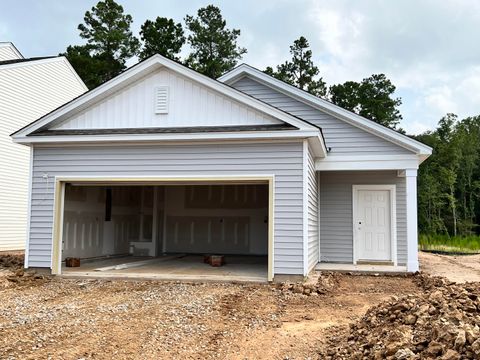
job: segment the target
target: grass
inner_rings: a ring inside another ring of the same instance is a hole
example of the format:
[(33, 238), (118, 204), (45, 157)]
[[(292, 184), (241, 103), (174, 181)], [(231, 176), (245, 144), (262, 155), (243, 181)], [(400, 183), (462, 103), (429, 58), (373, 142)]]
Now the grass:
[(480, 253), (480, 236), (462, 236), (450, 237), (446, 235), (431, 235), (419, 234), (419, 246), (420, 250), (439, 251), (449, 253), (464, 253), (473, 254)]

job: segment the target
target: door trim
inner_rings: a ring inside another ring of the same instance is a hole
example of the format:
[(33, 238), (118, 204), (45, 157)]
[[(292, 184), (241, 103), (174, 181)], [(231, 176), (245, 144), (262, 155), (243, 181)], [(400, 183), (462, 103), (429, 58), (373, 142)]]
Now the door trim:
[(387, 190), (390, 194), (391, 219), (390, 223), (391, 231), (391, 261), (395, 267), (397, 264), (397, 230), (396, 199), (396, 184), (373, 184), (371, 185), (352, 185), (352, 220), (353, 242), (353, 264), (356, 265), (358, 260), (358, 252), (359, 254), (358, 245), (358, 231), (356, 225), (358, 197), (358, 192), (361, 190)]
[(106, 176), (55, 176), (53, 227), (52, 241), (51, 264), (52, 274), (57, 275), (61, 274), (61, 269), (63, 226), (63, 221), (65, 190), (65, 183), (78, 183), (84, 185), (102, 185), (121, 184), (149, 185), (182, 184), (186, 183), (191, 184), (203, 184), (207, 183), (212, 184), (239, 184), (263, 184), (268, 185), (269, 198), (268, 203), (269, 208), (268, 213), (268, 260), (267, 281), (272, 282), (275, 276), (274, 269), (274, 254), (275, 192), (275, 175), (271, 174), (235, 175), (226, 175), (218, 174), (209, 176), (205, 175), (193, 176), (139, 176), (135, 177), (121, 176), (110, 177)]

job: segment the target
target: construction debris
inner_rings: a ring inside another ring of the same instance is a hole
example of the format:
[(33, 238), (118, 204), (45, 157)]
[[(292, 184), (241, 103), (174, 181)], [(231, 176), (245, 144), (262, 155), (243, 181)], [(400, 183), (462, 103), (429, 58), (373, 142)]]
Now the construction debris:
[(377, 359), (431, 359), (435, 358), (448, 359), (480, 359), (480, 283), (454, 284), (443, 278), (418, 275), (414, 279), (424, 291), (419, 294), (396, 297), (371, 308), (367, 312), (359, 321), (351, 324), (348, 333), (343, 336), (331, 335), (328, 340), (330, 345), (320, 355), (328, 359), (362, 359), (366, 358)]
[(205, 255), (204, 258), (204, 263), (206, 263), (212, 266), (213, 267), (219, 267), (224, 265), (225, 263), (225, 259), (223, 255)]
[(325, 294), (333, 290), (338, 283), (339, 279), (342, 275), (338, 273), (330, 272), (321, 272), (314, 275), (308, 279), (304, 282), (289, 283), (289, 282), (279, 284), (278, 287), (283, 291), (287, 291), (292, 292), (298, 294), (303, 294), (308, 296), (313, 295)]

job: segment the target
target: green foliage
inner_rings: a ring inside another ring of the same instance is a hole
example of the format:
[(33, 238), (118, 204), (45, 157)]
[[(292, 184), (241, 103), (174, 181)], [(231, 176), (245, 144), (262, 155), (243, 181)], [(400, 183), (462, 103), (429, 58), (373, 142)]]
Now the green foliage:
[(220, 9), (212, 4), (198, 10), (196, 17), (188, 15), (185, 18), (185, 23), (190, 33), (187, 39), (191, 49), (191, 52), (186, 60), (186, 64), (203, 74), (213, 78), (217, 78), (234, 67), (242, 56), (247, 50), (237, 45), (237, 39), (240, 34), (240, 30), (226, 28), (226, 22), (223, 18)]
[(132, 21), (132, 17), (123, 13), (123, 7), (112, 0), (105, 0), (97, 3), (95, 7), (85, 13), (84, 20), (85, 24), (79, 24), (80, 36), (87, 40), (87, 44), (82, 46), (69, 46), (64, 54), (89, 88), (95, 87), (119, 74), (125, 67), (126, 60), (131, 57), (137, 54), (140, 44), (138, 39), (131, 34), (130, 27)]
[(388, 78), (383, 74), (374, 74), (369, 77), (364, 79), (360, 83), (352, 81), (348, 81), (342, 84), (334, 85), (330, 87), (330, 96), (333, 103), (390, 128), (396, 129), (402, 117), (398, 109), (401, 104), (401, 98), (392, 98), (396, 88)]
[(480, 116), (468, 118), (458, 121), (457, 116), (453, 114), (448, 114), (440, 120), (436, 130), (427, 132), (416, 137), (420, 141), (434, 148), (434, 153), (420, 166), (418, 178), (418, 203), (419, 227), (421, 232), (432, 235), (438, 234), (468, 236), (479, 234), (480, 206)]
[(123, 13), (123, 7), (112, 0), (104, 0), (97, 3), (95, 7), (85, 13), (84, 20), (85, 24), (79, 24), (78, 29), (82, 38), (86, 39), (94, 53), (103, 55), (116, 60), (122, 63), (127, 59), (137, 54), (140, 45), (138, 39), (134, 37), (130, 29), (132, 18), (130, 15)]
[(447, 235), (429, 234), (431, 235), (421, 234), (419, 236), (419, 248), (422, 250), (430, 250), (447, 252), (472, 253), (480, 253), (480, 236), (463, 236), (451, 237)]
[(268, 74), (308, 92), (316, 96), (323, 97), (327, 96), (327, 88), (325, 83), (321, 77), (317, 79), (319, 72), (318, 67), (313, 64), (312, 57), (312, 52), (308, 40), (302, 36), (299, 39), (295, 40), (292, 46), (290, 46), (290, 53), (293, 55), (291, 60), (277, 66), (275, 72), (272, 67), (267, 67), (265, 71)]
[(157, 17), (155, 21), (148, 20), (141, 26), (140, 37), (144, 44), (142, 49), (139, 55), (140, 59), (144, 59), (157, 53), (164, 56), (175, 60), (179, 60), (178, 55), (186, 40), (183, 28), (180, 23), (175, 24), (174, 20), (161, 17)]
[(82, 46), (69, 46), (66, 50), (66, 52), (60, 55), (66, 56), (73, 67), (85, 83), (87, 87), (91, 89), (110, 79), (111, 73), (114, 72), (121, 72), (124, 67), (120, 62), (111, 59), (105, 58), (103, 54), (96, 54), (92, 55), (92, 52), (88, 45)]

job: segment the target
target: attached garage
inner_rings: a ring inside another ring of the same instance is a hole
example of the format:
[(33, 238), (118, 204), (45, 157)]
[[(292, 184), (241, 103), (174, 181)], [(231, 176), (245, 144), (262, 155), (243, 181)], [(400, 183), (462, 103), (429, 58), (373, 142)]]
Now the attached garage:
[[(161, 180), (143, 182), (120, 179), (100, 182), (96, 180), (86, 181), (66, 180), (59, 182), (58, 213), (61, 217), (57, 249), (61, 263), (57, 273), (77, 275), (89, 273), (99, 276), (132, 276), (139, 275), (160, 278), (186, 278), (239, 279), (265, 281), (269, 276), (269, 249), (270, 209), (273, 202), (269, 189), (270, 179), (257, 179), (217, 180)], [(204, 262), (204, 257), (211, 254), (224, 256), (225, 265), (214, 268)], [(66, 258), (80, 259), (80, 267), (66, 267)]]
[[(25, 266), (29, 268), (48, 268), (54, 274), (72, 273), (99, 276), (104, 273), (123, 276), (132, 274), (168, 279), (187, 279), (194, 270), (196, 279), (206, 279), (221, 273), (223, 280), (280, 280), (284, 277), (302, 279), (318, 263), (318, 216), (316, 194), (315, 160), (326, 156), (327, 150), (319, 127), (160, 56), (153, 56), (108, 82), (94, 89), (15, 133), (13, 137), (16, 142), (31, 146), (28, 240)], [(203, 263), (204, 254), (225, 255), (226, 265), (215, 269)], [(66, 257), (80, 258), (80, 268), (65, 267)]]

